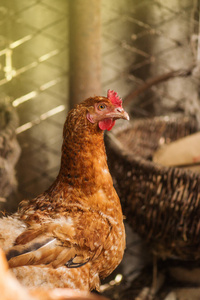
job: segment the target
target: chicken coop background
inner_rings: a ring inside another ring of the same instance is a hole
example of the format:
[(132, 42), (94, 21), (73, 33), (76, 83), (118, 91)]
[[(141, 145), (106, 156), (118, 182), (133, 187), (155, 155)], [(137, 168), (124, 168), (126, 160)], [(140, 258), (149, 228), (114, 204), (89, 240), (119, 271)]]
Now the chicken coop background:
[[(22, 149), (22, 153), (17, 168), (17, 175), (19, 186), (20, 198), (32, 197), (42, 191), (50, 184), (57, 174), (60, 160), (60, 151), (62, 135), (62, 127), (68, 107), (69, 95), (69, 1), (65, 0), (27, 1), (6, 0), (1, 2), (0, 9), (1, 18), (0, 35), (0, 96), (5, 101), (10, 100), (17, 111), (20, 123), (17, 129), (17, 137)], [(199, 1), (149, 1), (123, 0), (111, 1), (102, 0), (101, 8), (102, 26), (102, 38), (101, 42), (102, 60), (102, 94), (105, 94), (108, 88), (116, 90), (124, 98), (131, 92), (142, 86), (146, 80), (155, 77), (174, 71), (179, 72), (184, 75), (154, 86), (133, 99), (131, 103), (134, 115), (162, 114), (171, 111), (180, 110), (184, 112), (196, 114), (199, 109), (198, 91), (199, 87), (199, 65), (200, 55), (198, 51), (199, 27)]]
[[(60, 151), (62, 140), (62, 128), (70, 102), (69, 82), (70, 66), (69, 56), (70, 48), (69, 30), (70, 8), (70, 0), (18, 0), (1, 0), (0, 5), (0, 92), (1, 102), (7, 105), (11, 102), (17, 113), (19, 120), (16, 130), (17, 138), (21, 148), (21, 155), (16, 167), (16, 176), (18, 183), (18, 194), (17, 201), (27, 198), (31, 198), (43, 191), (51, 184), (58, 172), (60, 161)], [(102, 95), (106, 94), (107, 89), (114, 89), (124, 98), (133, 118), (167, 114), (176, 112), (195, 116), (198, 118), (200, 110), (199, 92), (200, 66), (200, 57), (199, 12), (200, 4), (199, 0), (166, 0), (101, 0), (101, 8), (101, 77), (100, 82)]]

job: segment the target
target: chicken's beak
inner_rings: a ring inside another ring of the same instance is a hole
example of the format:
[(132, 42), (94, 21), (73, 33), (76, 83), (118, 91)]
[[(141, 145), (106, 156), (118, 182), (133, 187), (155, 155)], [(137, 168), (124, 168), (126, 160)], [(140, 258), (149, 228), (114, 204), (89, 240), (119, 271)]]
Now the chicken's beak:
[(113, 118), (119, 119), (117, 118), (128, 120), (129, 122), (130, 118), (127, 112), (121, 107), (117, 107), (115, 110), (116, 114), (116, 117)]

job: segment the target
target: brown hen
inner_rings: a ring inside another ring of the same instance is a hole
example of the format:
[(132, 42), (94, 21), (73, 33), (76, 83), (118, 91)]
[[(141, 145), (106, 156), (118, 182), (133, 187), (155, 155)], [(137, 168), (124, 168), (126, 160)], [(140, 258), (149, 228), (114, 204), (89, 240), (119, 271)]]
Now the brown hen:
[(125, 235), (120, 201), (113, 186), (113, 182), (108, 169), (103, 136), (103, 131), (112, 129), (116, 119), (129, 119), (128, 114), (122, 109), (122, 102), (115, 92), (109, 90), (107, 97), (98, 97), (88, 98), (70, 111), (64, 125), (61, 165), (57, 178), (47, 191), (30, 201), (22, 201), (17, 212), (9, 217), (5, 217), (0, 220), (0, 246), (5, 250), (9, 265), (17, 277), (25, 286), (66, 287), (83, 290), (99, 289), (100, 278), (105, 278), (117, 267), (123, 256), (125, 245)]

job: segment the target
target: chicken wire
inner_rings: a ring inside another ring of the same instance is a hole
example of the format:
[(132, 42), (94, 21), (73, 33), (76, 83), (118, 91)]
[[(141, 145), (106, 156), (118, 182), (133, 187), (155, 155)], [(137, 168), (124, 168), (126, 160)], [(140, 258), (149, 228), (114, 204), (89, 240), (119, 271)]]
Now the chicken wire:
[[(69, 63), (68, 54), (70, 46), (68, 36), (69, 0), (19, 0), (1, 0), (0, 6), (0, 97), (9, 97), (17, 111), (20, 119), (20, 125), (17, 129), (17, 134), (22, 150), (21, 157), (17, 167), (17, 176), (19, 184), (20, 199), (31, 198), (43, 191), (51, 184), (58, 172), (60, 161), (60, 151), (62, 140), (62, 129), (68, 107), (69, 82)], [(199, 110), (199, 64), (200, 60), (199, 39), (199, 0), (194, 1), (188, 0), (102, 0), (102, 95), (106, 94), (107, 89), (114, 89), (125, 99), (133, 115), (142, 116), (156, 115), (177, 112), (198, 116)], [(130, 239), (125, 264), (128, 265), (130, 260), (141, 249), (136, 247), (137, 239)], [(135, 271), (141, 262), (137, 262), (132, 270), (126, 269), (122, 271), (129, 284), (135, 275)], [(114, 299), (120, 295), (111, 293)], [(153, 82), (148, 84), (148, 80), (153, 78)], [(132, 292), (128, 293), (128, 300)]]
[(55, 177), (60, 160), (60, 149), (62, 134), (62, 126), (65, 118), (68, 89), (67, 85), (68, 77), (68, 1), (59, 0), (57, 1), (17, 1), (7, 0), (1, 1), (0, 12), (1, 16), (0, 37), (1, 52), (0, 50), (1, 75), (0, 84), (1, 92), (9, 96), (20, 117), (20, 126), (17, 130), (18, 138), (22, 148), (22, 153), (18, 168), (19, 191), (22, 193), (21, 198), (25, 198), (34, 196), (39, 192), (46, 188)]
[[(50, 0), (33, 0), (29, 1), (3, 0), (0, 5), (1, 22), (0, 31), (0, 96), (6, 95), (10, 97), (20, 117), (20, 126), (17, 130), (19, 140), (22, 146), (22, 155), (18, 167), (19, 189), (22, 194), (22, 198), (34, 196), (48, 186), (57, 173), (59, 162), (62, 128), (67, 109), (69, 68), (68, 53), (69, 48), (68, 35), (69, 1), (63, 0), (54, 1)], [(156, 114), (161, 114), (166, 111), (181, 110), (196, 114), (199, 108), (198, 94), (199, 74), (198, 70), (199, 54), (197, 45), (199, 36), (198, 9), (199, 1), (170, 1), (102, 0), (102, 94), (105, 94), (108, 88), (116, 90), (122, 97), (126, 97), (130, 92), (141, 87), (148, 78), (157, 77), (168, 72), (180, 70), (189, 70), (191, 76), (173, 78), (173, 80), (154, 86), (132, 100), (133, 110), (143, 114), (149, 113)]]
[(123, 96), (127, 96), (131, 90), (138, 89), (150, 78), (156, 78), (158, 83), (160, 77), (174, 71), (182, 71), (186, 76), (178, 76), (172, 80), (158, 85), (154, 85), (149, 89), (138, 97), (132, 103), (133, 109), (139, 113), (145, 115), (148, 113), (157, 114), (179, 110), (193, 114), (199, 112), (199, 20), (199, 1), (146, 1), (128, 1), (124, 2), (118, 1), (116, 6), (111, 0), (107, 2), (106, 10), (110, 9), (111, 14), (104, 24), (103, 35), (106, 47), (111, 46), (103, 54), (103, 65), (105, 69), (110, 71), (109, 75), (113, 74), (112, 78), (104, 77), (107, 88), (110, 84), (118, 88)]

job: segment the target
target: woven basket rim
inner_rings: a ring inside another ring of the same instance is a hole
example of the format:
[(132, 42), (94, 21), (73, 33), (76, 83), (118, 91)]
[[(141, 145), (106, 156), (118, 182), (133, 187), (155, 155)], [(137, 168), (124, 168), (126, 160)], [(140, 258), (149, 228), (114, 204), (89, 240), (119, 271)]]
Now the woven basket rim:
[(134, 121), (130, 121), (129, 123), (121, 124), (119, 126), (115, 126), (110, 132), (106, 132), (107, 139), (111, 147), (125, 160), (130, 163), (134, 163), (140, 168), (150, 172), (159, 173), (159, 175), (172, 173), (176, 172), (176, 175), (185, 176), (193, 178), (200, 178), (200, 174), (193, 172), (190, 170), (179, 168), (180, 167), (164, 166), (162, 165), (144, 158), (131, 152), (124, 148), (122, 144), (117, 137), (118, 134), (137, 125), (145, 122), (160, 121), (168, 121), (172, 122), (183, 121), (190, 121), (192, 117), (184, 116), (180, 117), (172, 116), (160, 116), (156, 117), (143, 119), (138, 119)]

